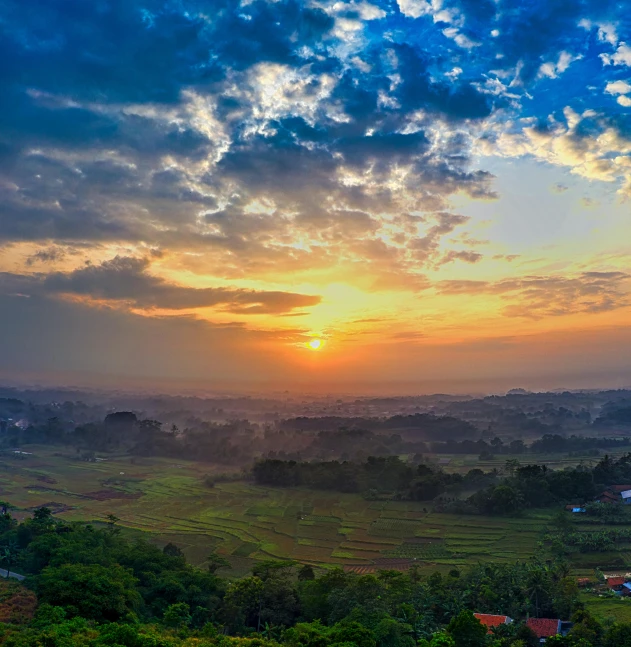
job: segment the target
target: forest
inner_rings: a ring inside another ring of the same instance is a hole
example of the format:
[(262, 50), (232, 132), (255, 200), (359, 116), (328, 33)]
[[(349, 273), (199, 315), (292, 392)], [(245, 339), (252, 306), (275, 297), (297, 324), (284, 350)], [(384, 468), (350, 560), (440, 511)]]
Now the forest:
[[(246, 577), (228, 580), (219, 574), (226, 560), (212, 552), (204, 569), (188, 565), (177, 545), (167, 543), (162, 549), (124, 533), (113, 515), (106, 524), (67, 523), (54, 518), (47, 508), (39, 508), (20, 524), (13, 519), (7, 502), (0, 518), (0, 545), (3, 565), (27, 576), (20, 583), (8, 579), (0, 583), (0, 642), (10, 647), (78, 647), (107, 645), (125, 647), (186, 647), (222, 646), (356, 647), (537, 647), (539, 639), (525, 623), (526, 618), (558, 618), (571, 623), (568, 635), (549, 638), (548, 644), (557, 647), (624, 647), (631, 644), (631, 624), (612, 622), (602, 624), (582, 607), (576, 579), (562, 557), (549, 561), (534, 559), (500, 567), (490, 564), (422, 576), (414, 566), (406, 572), (384, 570), (368, 575), (349, 574), (338, 568), (315, 572), (311, 566), (291, 561), (260, 561)], [(472, 613), (506, 614), (515, 621), (489, 632)]]
[(441, 506), (442, 511), (487, 514), (515, 514), (527, 508), (547, 506), (556, 503), (573, 503), (584, 504), (609, 485), (631, 482), (631, 452), (618, 458), (603, 457), (593, 468), (585, 465), (559, 470), (549, 469), (546, 465), (522, 464), (515, 459), (507, 461), (504, 477), (496, 470), (486, 473), (479, 469), (473, 469), (464, 474), (444, 472), (441, 468), (423, 464), (413, 467), (395, 457), (381, 458), (370, 457), (365, 463), (337, 462), (302, 462), (268, 459), (257, 462), (252, 471), (256, 484), (283, 487), (303, 485), (310, 488), (346, 492), (393, 492), (397, 499), (428, 501), (446, 493), (453, 496), (474, 488), (476, 492), (467, 498), (454, 499)]

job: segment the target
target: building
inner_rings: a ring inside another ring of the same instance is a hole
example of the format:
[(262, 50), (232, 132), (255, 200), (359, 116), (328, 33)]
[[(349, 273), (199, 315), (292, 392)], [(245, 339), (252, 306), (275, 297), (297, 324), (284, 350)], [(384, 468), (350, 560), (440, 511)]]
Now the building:
[(513, 621), (510, 617), (503, 615), (484, 614), (480, 613), (474, 613), (474, 615), (480, 622), (482, 624), (487, 627), (487, 633), (492, 633), (492, 629), (499, 626), (512, 623)]
[(626, 484), (622, 485), (612, 485), (605, 489), (600, 495), (595, 498), (595, 502), (611, 504), (618, 503), (631, 504), (631, 484)]
[(625, 577), (620, 577), (615, 576), (607, 578), (607, 587), (614, 592), (618, 594), (622, 595), (625, 583)]
[(540, 643), (544, 643), (550, 637), (558, 635), (562, 633), (562, 621), (559, 619), (535, 618), (529, 618), (525, 624), (535, 633)]

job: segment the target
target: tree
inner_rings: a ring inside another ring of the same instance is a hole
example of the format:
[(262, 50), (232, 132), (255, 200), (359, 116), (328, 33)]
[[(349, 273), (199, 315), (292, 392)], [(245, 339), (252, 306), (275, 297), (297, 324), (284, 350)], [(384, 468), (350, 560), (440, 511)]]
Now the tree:
[(234, 630), (239, 631), (247, 627), (253, 627), (259, 632), (261, 628), (261, 614), (263, 599), (263, 581), (258, 577), (248, 577), (233, 582), (228, 586), (224, 599), (224, 614), (227, 624)]
[(455, 647), (455, 643), (453, 638), (447, 633), (443, 632), (438, 632), (433, 635), (431, 640), (429, 643), (429, 647)]
[(333, 646), (337, 644), (341, 646), (342, 644), (352, 645), (355, 647), (376, 647), (376, 642), (372, 632), (367, 628), (356, 622), (341, 622), (332, 627), (329, 634), (329, 645)]
[(208, 558), (208, 568), (209, 572), (213, 574), (221, 568), (230, 568), (231, 566), (230, 562), (224, 557), (220, 555), (213, 551), (210, 554)]
[(493, 489), (489, 501), (489, 506), (491, 511), (497, 514), (506, 514), (513, 513), (521, 509), (523, 505), (523, 498), (520, 492), (510, 485), (499, 485)]
[(116, 622), (138, 607), (141, 598), (135, 588), (136, 580), (131, 573), (119, 565), (111, 565), (107, 567), (99, 565), (66, 564), (58, 567), (47, 567), (34, 580), (36, 591), (41, 602), (64, 607), (70, 616), (79, 616), (89, 619)]
[(540, 617), (542, 603), (548, 596), (550, 585), (548, 574), (542, 566), (537, 565), (531, 569), (526, 586), (526, 592), (531, 600), (534, 604), (535, 612), (535, 617)]
[(455, 647), (481, 647), (486, 644), (487, 629), (474, 615), (472, 611), (468, 610), (463, 610), (455, 617), (450, 622), (447, 628), (447, 632), (453, 639), (455, 643)]
[(116, 516), (115, 515), (111, 513), (107, 515), (108, 525), (108, 530), (113, 533), (117, 533), (120, 532), (120, 529), (116, 527), (117, 522), (121, 520)]
[(374, 630), (374, 634), (378, 647), (415, 647), (415, 641), (408, 633), (412, 631), (412, 627), (401, 623), (392, 618), (383, 618), (377, 625)]
[(33, 515), (33, 521), (39, 525), (43, 527), (48, 527), (54, 524), (54, 520), (52, 516), (52, 512), (49, 508), (45, 507), (41, 507), (34, 510)]
[(8, 579), (11, 573), (10, 569), (12, 564), (14, 563), (19, 551), (17, 544), (12, 540), (8, 545), (2, 547), (2, 551), (0, 555), (7, 567), (7, 573), (6, 578)]
[(182, 628), (189, 625), (191, 622), (192, 618), (189, 605), (183, 602), (171, 604), (166, 610), (163, 617), (164, 623), (168, 626), (176, 628)]
[(315, 574), (312, 566), (308, 565), (303, 565), (299, 571), (297, 576), (299, 581), (309, 581), (315, 579)]
[(183, 557), (182, 550), (175, 544), (169, 541), (163, 548), (163, 553), (171, 557)]
[(511, 477), (514, 475), (516, 468), (517, 470), (520, 466), (520, 462), (516, 459), (508, 459), (505, 463), (505, 470)]

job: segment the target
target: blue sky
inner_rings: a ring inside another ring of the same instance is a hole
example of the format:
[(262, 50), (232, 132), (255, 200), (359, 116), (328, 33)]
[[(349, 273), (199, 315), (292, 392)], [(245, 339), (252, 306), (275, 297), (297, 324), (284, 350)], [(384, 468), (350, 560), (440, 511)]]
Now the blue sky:
[[(625, 3), (605, 0), (395, 0), (366, 2), (263, 0), (220, 1), (0, 0), (0, 193), (0, 307), (0, 348), (8, 377), (76, 380), (104, 377), (263, 384), (300, 379), (325, 387), (333, 374), (343, 387), (366, 377), (378, 385), (427, 379), (427, 368), (442, 384), (463, 376), (475, 382), (478, 363), (489, 364), (481, 379), (496, 383), (573, 381), (584, 363), (602, 383), (628, 382), (630, 299), (631, 97), (631, 16)], [(587, 358), (583, 340), (598, 333), (611, 342), (606, 352), (592, 344)], [(552, 371), (548, 347), (557, 334), (565, 340)], [(139, 335), (154, 341), (129, 355), (129, 343)], [(316, 354), (307, 348), (314, 336), (325, 342)], [(476, 358), (458, 367), (457, 355)]]

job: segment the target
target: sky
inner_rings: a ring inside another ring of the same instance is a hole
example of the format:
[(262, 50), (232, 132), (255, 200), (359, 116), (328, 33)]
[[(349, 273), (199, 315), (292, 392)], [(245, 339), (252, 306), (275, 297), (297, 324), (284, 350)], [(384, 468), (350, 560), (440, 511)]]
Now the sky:
[(219, 388), (413, 392), (530, 388), (618, 387), (631, 385), (631, 14), (625, 1), (595, 0), (240, 0), (0, 0), (0, 379), (81, 384), (164, 384)]

